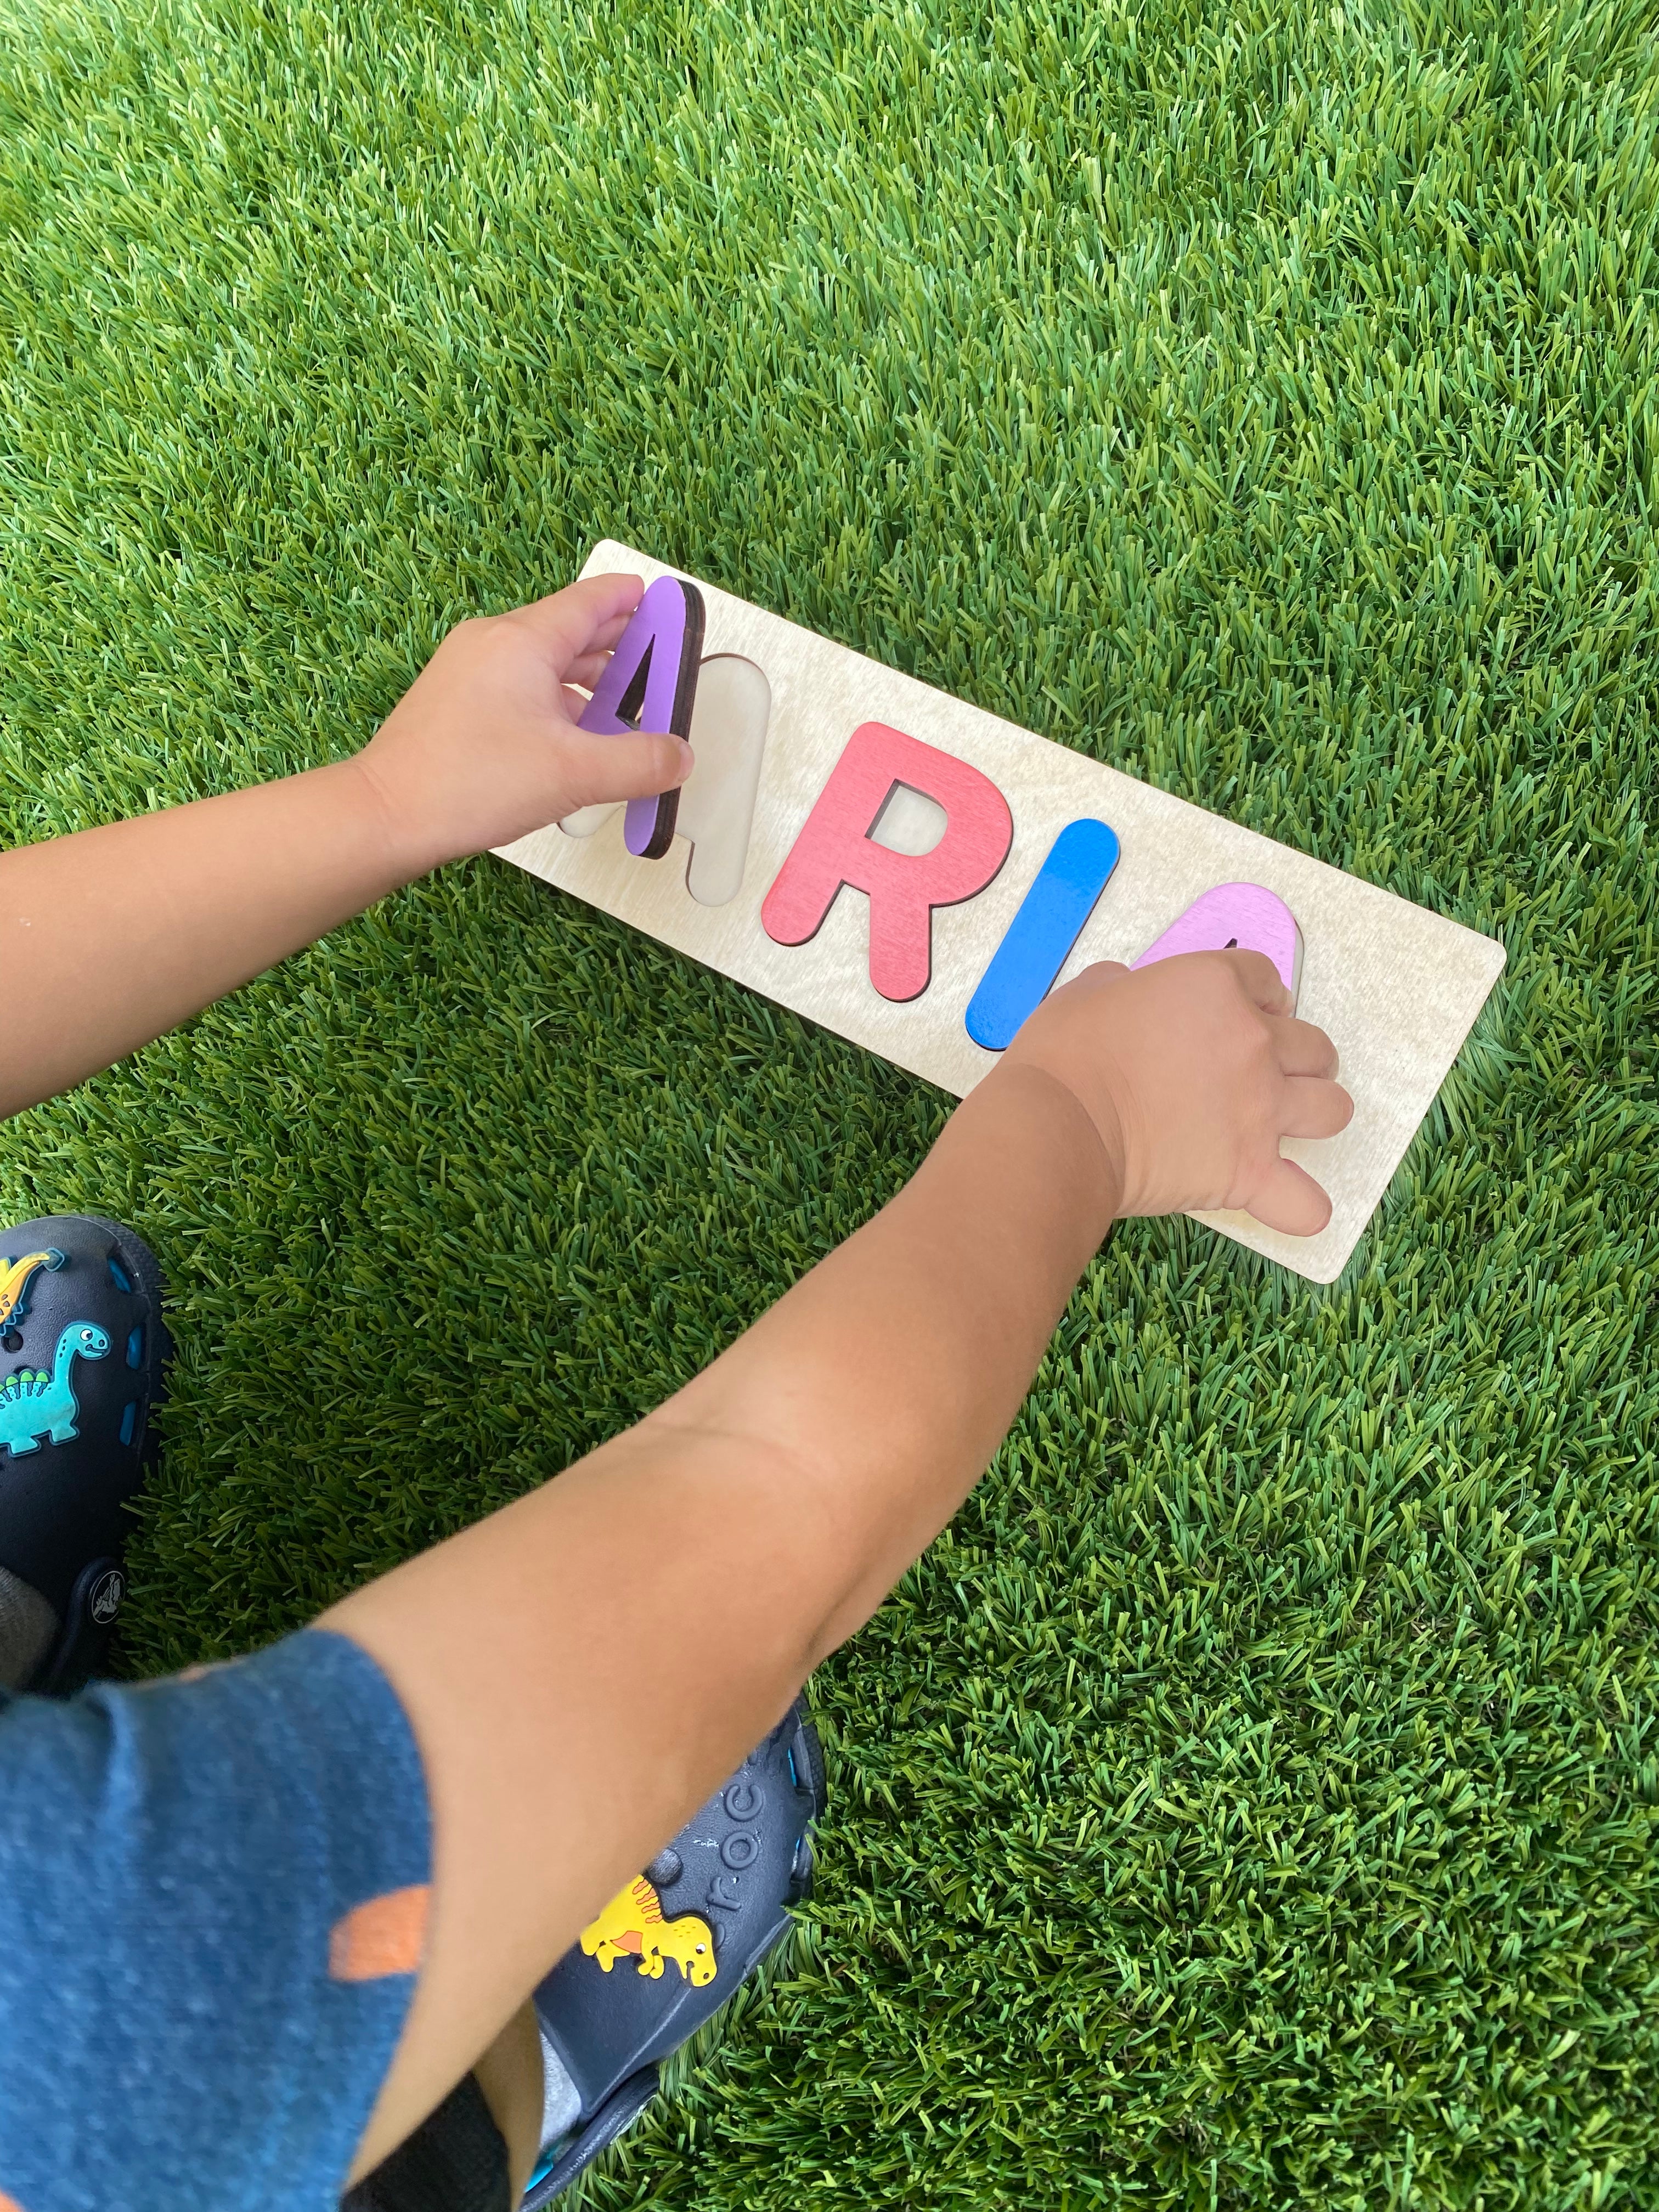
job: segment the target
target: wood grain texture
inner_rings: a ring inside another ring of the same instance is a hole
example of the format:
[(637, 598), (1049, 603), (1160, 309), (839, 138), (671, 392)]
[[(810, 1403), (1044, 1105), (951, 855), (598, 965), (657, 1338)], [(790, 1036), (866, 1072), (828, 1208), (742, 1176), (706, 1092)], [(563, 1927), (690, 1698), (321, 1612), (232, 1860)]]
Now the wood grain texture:
[[(1096, 817), (1117, 832), (1122, 857), (1060, 973), (1060, 981), (1096, 959), (1137, 960), (1203, 893), (1225, 883), (1260, 884), (1283, 898), (1300, 927), (1304, 945), (1298, 1012), (1333, 1035), (1357, 1111), (1342, 1136), (1284, 1145), (1331, 1193), (1334, 1218), (1318, 1237), (1292, 1239), (1236, 1213), (1196, 1217), (1312, 1281), (1334, 1281), (1344, 1267), (1504, 963), (1497, 942), (855, 653), (702, 582), (708, 653), (740, 653), (763, 670), (773, 694), (748, 858), (737, 896), (715, 908), (692, 899), (679, 859), (638, 862), (624, 850), (620, 815), (582, 839), (550, 826), (503, 849), (502, 856), (960, 1097), (997, 1063), (966, 1031), (964, 1009), (1060, 828), (1078, 817)], [(932, 981), (922, 997), (902, 1005), (884, 999), (869, 981), (867, 899), (845, 889), (810, 944), (776, 945), (761, 926), (760, 906), (854, 728), (873, 720), (967, 760), (996, 783), (1012, 811), (1013, 843), (997, 878), (978, 896), (932, 915)], [(599, 543), (583, 574), (634, 572), (651, 581), (674, 571), (614, 541)]]

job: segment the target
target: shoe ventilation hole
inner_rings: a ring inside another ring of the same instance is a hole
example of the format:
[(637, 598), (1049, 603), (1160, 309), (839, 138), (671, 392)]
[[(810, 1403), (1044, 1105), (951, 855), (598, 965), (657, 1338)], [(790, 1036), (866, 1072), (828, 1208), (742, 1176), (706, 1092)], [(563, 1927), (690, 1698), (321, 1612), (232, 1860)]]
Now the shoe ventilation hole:
[(130, 1446), (132, 1443), (137, 1426), (138, 1403), (136, 1400), (128, 1402), (124, 1410), (119, 1428), (119, 1442), (124, 1446)]
[(0, 1337), (0, 1346), (8, 1352), (15, 1353), (21, 1349), (24, 1340), (21, 1332), (14, 1328), (7, 1328)]
[(127, 1274), (115, 1256), (112, 1255), (107, 1257), (106, 1264), (110, 1279), (117, 1289), (130, 1295), (132, 1291), (133, 1286)]
[(131, 1370), (137, 1370), (143, 1365), (144, 1355), (144, 1326), (141, 1323), (133, 1328), (128, 1338), (126, 1350), (126, 1363)]

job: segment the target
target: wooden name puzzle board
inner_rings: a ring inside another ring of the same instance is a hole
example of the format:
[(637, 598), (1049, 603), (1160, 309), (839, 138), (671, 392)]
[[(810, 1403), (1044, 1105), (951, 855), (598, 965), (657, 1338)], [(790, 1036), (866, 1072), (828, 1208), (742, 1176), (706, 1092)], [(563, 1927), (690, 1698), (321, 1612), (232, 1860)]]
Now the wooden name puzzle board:
[(1284, 1144), (1331, 1194), (1334, 1218), (1317, 1237), (1294, 1239), (1232, 1212), (1196, 1217), (1312, 1281), (1334, 1281), (1354, 1248), (1502, 968), (1498, 943), (897, 672), (707, 585), (687, 583), (648, 557), (609, 540), (596, 545), (583, 574), (640, 573), (651, 588), (582, 719), (589, 728), (689, 728), (698, 764), (684, 790), (663, 799), (589, 809), (507, 847), (501, 856), (958, 1096), (972, 1089), (1046, 988), (1099, 958), (1127, 962), (1236, 942), (1265, 951), (1298, 995), (1297, 1011), (1334, 1038), (1356, 1115), (1340, 1137)]

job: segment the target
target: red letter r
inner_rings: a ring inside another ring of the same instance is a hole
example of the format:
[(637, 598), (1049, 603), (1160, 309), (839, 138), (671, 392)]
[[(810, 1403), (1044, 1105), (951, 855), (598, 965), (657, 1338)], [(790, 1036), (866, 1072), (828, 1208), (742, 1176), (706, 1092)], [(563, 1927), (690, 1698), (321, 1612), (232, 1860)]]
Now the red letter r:
[[(931, 975), (931, 909), (970, 899), (994, 880), (1010, 849), (1013, 828), (1006, 800), (986, 775), (953, 756), (878, 722), (866, 722), (854, 730), (763, 904), (763, 926), (780, 945), (803, 945), (817, 933), (843, 884), (864, 891), (869, 897), (869, 969), (872, 986), (889, 1000), (905, 1002), (926, 991)], [(869, 834), (897, 783), (919, 790), (945, 810), (947, 827), (933, 849), (921, 856), (895, 852), (874, 842)]]

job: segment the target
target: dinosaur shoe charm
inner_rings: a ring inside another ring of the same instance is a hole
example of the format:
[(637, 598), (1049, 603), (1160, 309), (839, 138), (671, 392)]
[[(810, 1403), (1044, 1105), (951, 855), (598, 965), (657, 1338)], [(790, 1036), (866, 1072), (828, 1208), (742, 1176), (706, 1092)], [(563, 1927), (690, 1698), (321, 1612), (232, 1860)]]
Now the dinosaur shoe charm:
[(597, 1958), (602, 1970), (608, 1972), (617, 1960), (625, 1955), (635, 1957), (639, 1972), (651, 1978), (661, 1978), (665, 1958), (677, 1962), (684, 1978), (700, 1987), (715, 1979), (713, 1933), (706, 1923), (693, 1913), (672, 1921), (665, 1918), (657, 1890), (643, 1875), (627, 1885), (579, 1938), (583, 1954)]
[(713, 2015), (790, 1929), (788, 1908), (810, 1894), (813, 1862), (811, 1831), (824, 1804), (823, 1766), (817, 1735), (798, 1698), (781, 1723), (645, 1870), (622, 1888), (534, 1993), (542, 2041), (545, 2091), (543, 2160), (523, 2202), (523, 2212), (547, 2204), (635, 2119), (658, 2090), (658, 2065)]
[(102, 1328), (83, 1321), (65, 1327), (58, 1339), (51, 1370), (15, 1370), (0, 1382), (0, 1447), (9, 1448), (15, 1457), (38, 1449), (43, 1441), (58, 1444), (74, 1440), (79, 1433), (75, 1421), (79, 1409), (70, 1377), (74, 1361), (101, 1359), (110, 1352), (110, 1339)]
[(63, 1216), (0, 1231), (0, 1688), (32, 1688), (66, 1695), (98, 1668), (125, 1595), (125, 1503), (138, 1488), (155, 1451), (154, 1413), (171, 1344), (161, 1316), (161, 1273), (150, 1250), (128, 1229), (94, 1217)]

